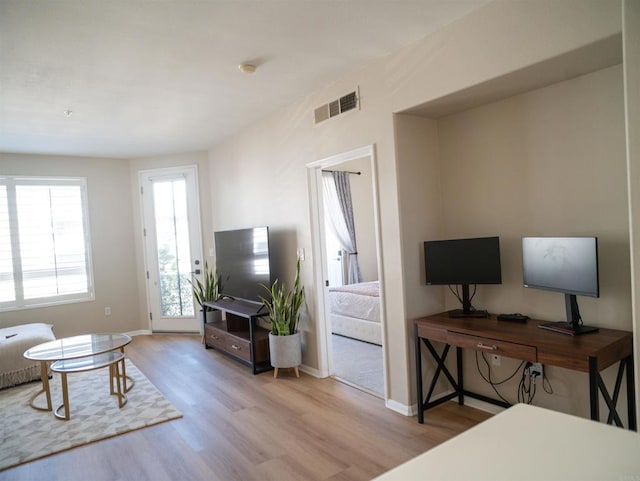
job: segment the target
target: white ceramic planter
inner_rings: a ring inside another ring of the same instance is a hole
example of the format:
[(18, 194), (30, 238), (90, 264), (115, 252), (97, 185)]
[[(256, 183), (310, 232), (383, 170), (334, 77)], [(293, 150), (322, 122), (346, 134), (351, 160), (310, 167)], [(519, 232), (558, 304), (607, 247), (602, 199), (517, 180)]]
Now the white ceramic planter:
[(301, 364), (301, 337), (299, 332), (292, 335), (286, 336), (279, 336), (269, 333), (270, 362), (273, 367), (278, 368), (285, 368), (296, 367)]
[(205, 311), (206, 322), (209, 323), (216, 322), (220, 322), (222, 319), (222, 311), (218, 310), (207, 310), (209, 311)]

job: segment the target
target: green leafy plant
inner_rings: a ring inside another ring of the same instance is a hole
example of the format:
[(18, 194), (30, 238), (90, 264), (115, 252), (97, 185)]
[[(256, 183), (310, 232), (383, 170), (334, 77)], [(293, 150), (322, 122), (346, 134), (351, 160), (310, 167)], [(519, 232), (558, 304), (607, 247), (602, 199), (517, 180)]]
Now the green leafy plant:
[(269, 298), (260, 296), (263, 303), (268, 310), (271, 323), (271, 333), (280, 336), (294, 335), (297, 331), (300, 310), (304, 295), (304, 287), (300, 285), (300, 260), (298, 259), (296, 265), (296, 272), (293, 289), (289, 292), (284, 285), (277, 280), (269, 287), (261, 284), (261, 286), (269, 293)]
[(222, 296), (223, 288), (224, 288), (221, 276), (217, 274), (215, 268), (210, 271), (206, 260), (205, 262), (203, 272), (203, 280), (201, 281), (195, 277), (193, 281), (189, 281), (193, 288), (193, 293), (196, 300), (202, 307), (204, 302), (219, 300)]

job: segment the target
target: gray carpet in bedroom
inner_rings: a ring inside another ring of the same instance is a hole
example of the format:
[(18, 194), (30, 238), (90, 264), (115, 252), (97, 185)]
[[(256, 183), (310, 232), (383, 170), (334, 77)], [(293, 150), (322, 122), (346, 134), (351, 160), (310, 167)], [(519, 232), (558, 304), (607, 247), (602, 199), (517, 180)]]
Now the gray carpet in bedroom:
[(382, 347), (337, 335), (332, 334), (334, 375), (361, 387), (374, 392), (382, 396), (384, 392), (384, 381), (382, 351)]

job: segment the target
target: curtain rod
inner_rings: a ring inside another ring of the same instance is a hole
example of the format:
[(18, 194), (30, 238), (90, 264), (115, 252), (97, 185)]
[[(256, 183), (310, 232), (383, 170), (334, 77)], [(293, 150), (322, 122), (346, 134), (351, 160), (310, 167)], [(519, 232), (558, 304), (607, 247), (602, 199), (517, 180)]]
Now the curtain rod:
[(327, 172), (331, 173), (336, 172), (345, 172), (349, 174), (360, 175), (361, 175), (361, 172), (346, 171), (332, 170), (323, 169), (322, 172)]

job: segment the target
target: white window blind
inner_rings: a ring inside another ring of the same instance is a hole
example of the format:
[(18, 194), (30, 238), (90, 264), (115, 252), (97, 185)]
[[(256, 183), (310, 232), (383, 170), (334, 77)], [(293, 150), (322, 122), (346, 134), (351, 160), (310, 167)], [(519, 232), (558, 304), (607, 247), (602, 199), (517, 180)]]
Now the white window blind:
[(0, 177), (0, 309), (14, 309), (88, 300), (94, 299), (93, 280), (91, 263), (86, 194), (86, 180), (82, 178), (52, 178)]

